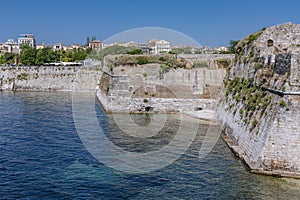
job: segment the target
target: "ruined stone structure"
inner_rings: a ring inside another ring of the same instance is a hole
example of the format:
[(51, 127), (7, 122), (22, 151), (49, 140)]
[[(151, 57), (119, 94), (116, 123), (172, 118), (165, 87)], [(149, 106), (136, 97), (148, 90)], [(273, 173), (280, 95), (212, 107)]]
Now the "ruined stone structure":
[(225, 80), (226, 84), (226, 88), (222, 96), (222, 100), (219, 105), (219, 117), (224, 125), (224, 137), (229, 145), (248, 165), (252, 171), (265, 174), (294, 177), (300, 177), (300, 95), (299, 73), (300, 67), (300, 25), (289, 23), (274, 26), (258, 32), (243, 39), (237, 46), (237, 54), (233, 65)]
[(146, 64), (148, 65), (132, 66), (118, 66), (113, 69), (113, 75), (107, 72), (102, 77), (100, 83), (100, 88), (97, 95), (104, 108), (109, 112), (166, 112), (170, 113), (174, 112), (191, 111), (199, 109), (212, 109), (216, 105), (217, 99), (222, 87), (223, 83), (222, 81), (226, 73), (226, 69), (211, 69), (207, 68), (191, 69), (172, 69), (167, 72), (161, 73), (161, 68), (159, 64)]
[[(187, 69), (181, 68), (173, 69), (171, 68), (166, 71), (162, 71), (160, 64), (143, 64), (145, 65), (125, 66), (120, 65), (113, 67), (113, 73), (109, 67), (94, 67), (90, 68), (76, 67), (53, 67), (49, 66), (31, 67), (0, 67), (0, 90), (23, 91), (23, 90), (38, 91), (51, 91), (55, 90), (62, 91), (91, 90), (95, 90), (100, 101), (107, 112), (169, 112), (167, 113), (207, 109), (211, 109), (215, 106), (223, 84), (223, 79), (226, 74), (226, 69), (212, 64), (211, 66), (199, 68)], [(212, 58), (207, 55), (206, 57)]]

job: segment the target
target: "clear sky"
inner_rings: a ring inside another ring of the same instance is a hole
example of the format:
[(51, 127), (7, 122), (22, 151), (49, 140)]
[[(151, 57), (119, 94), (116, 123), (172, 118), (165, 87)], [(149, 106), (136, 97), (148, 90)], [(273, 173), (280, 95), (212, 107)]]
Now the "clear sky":
[(87, 36), (95, 36), (100, 40), (104, 40), (115, 34), (132, 28), (149, 27), (161, 27), (175, 30), (183, 33), (191, 37), (202, 45), (216, 46), (223, 45), (228, 45), (228, 40), (233, 40), (240, 39), (247, 35), (259, 30), (263, 27), (274, 25), (287, 22), (300, 23), (300, 0), (286, 0), (282, 1), (272, 0), (214, 0), (115, 0), (25, 0), (2, 0), (0, 3), (1, 22), (0, 35), (0, 41), (4, 42), (9, 38), (17, 38), (19, 33), (30, 33), (34, 34), (38, 43), (47, 43), (45, 44), (60, 42), (67, 44), (77, 43), (84, 44)]

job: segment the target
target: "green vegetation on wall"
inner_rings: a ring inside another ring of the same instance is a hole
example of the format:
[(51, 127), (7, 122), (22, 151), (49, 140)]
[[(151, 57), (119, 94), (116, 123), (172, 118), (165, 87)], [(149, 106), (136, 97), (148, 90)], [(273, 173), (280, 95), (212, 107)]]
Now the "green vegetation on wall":
[(29, 75), (28, 73), (23, 73), (18, 75), (17, 74), (17, 79), (20, 80), (27, 80)]
[[(247, 125), (251, 125), (249, 129), (251, 132), (259, 124), (259, 120), (263, 115), (268, 107), (271, 103), (271, 97), (269, 93), (265, 91), (263, 91), (261, 87), (255, 83), (253, 78), (247, 79), (243, 78), (236, 77), (230, 81), (226, 82), (226, 100), (229, 104), (228, 109), (230, 110), (238, 105), (240, 107), (239, 114), (242, 121)], [(233, 114), (235, 115), (237, 111), (234, 109)]]
[(217, 63), (219, 67), (225, 68), (229, 68), (231, 63), (229, 59), (220, 59), (215, 61), (217, 62)]
[(193, 62), (193, 67), (196, 68), (206, 68), (210, 65), (208, 65), (208, 61), (206, 60), (202, 60), (204, 61), (198, 61), (194, 63)]
[(141, 65), (146, 64), (150, 63), (148, 62), (150, 61), (146, 58), (148, 57), (142, 56), (141, 57), (137, 57), (136, 60), (137, 60), (137, 64)]
[(239, 40), (230, 40), (229, 45), (229, 52), (235, 54), (236, 52), (236, 48), (235, 48), (239, 42)]
[(259, 36), (264, 32), (265, 28), (264, 28), (259, 31), (246, 37), (240, 41), (238, 41), (232, 40), (230, 43), (230, 51), (234, 52), (235, 54), (234, 64), (239, 64), (249, 62), (258, 62), (259, 57), (258, 55), (259, 53), (257, 49), (252, 45), (254, 41), (258, 39)]

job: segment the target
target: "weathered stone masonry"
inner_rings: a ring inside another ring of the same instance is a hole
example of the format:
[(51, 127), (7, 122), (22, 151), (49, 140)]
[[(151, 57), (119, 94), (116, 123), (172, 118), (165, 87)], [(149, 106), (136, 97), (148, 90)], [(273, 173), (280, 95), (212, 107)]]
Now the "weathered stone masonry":
[(70, 91), (83, 90), (95, 90), (101, 77), (102, 73), (97, 67), (90, 68), (74, 67), (52, 67), (48, 66), (46, 67), (40, 66), (42, 67), (0, 67), (0, 91), (11, 90), (17, 91), (20, 90), (40, 91), (61, 90), (66, 90)]
[(300, 56), (299, 52), (300, 42), (300, 25), (289, 23), (271, 27), (263, 31), (256, 40), (251, 43), (247, 42), (247, 38), (242, 41), (240, 45), (244, 51), (236, 61), (227, 77), (231, 78), (238, 77), (253, 78), (257, 85), (263, 84), (261, 87), (266, 88), (271, 100), (265, 110), (256, 110), (253, 117), (246, 119), (252, 122), (259, 117), (260, 119), (254, 130), (250, 129), (251, 125), (246, 123), (242, 119), (239, 112), (234, 113), (233, 111), (240, 108), (239, 104), (233, 105), (229, 110), (229, 102), (226, 103), (224, 95), (219, 107), (219, 118), (224, 123), (225, 138), (228, 142), (233, 150), (247, 163), (252, 171), (265, 174), (294, 177), (300, 177), (300, 86), (299, 82), (300, 78)]
[[(191, 111), (199, 109), (213, 109), (217, 102), (216, 96), (218, 95), (222, 85), (222, 80), (225, 75), (225, 69), (216, 69), (212, 70), (206, 69), (180, 69), (172, 70), (165, 74), (164, 73), (162, 78), (159, 74), (159, 65), (148, 65), (127, 69), (123, 66), (117, 67), (116, 71), (118, 75), (112, 75), (108, 73), (104, 73), (100, 82), (100, 88), (97, 95), (104, 108), (109, 112), (166, 112), (170, 113), (174, 112)], [(142, 76), (146, 73), (147, 73), (147, 77)], [(124, 70), (117, 69), (119, 68)]]

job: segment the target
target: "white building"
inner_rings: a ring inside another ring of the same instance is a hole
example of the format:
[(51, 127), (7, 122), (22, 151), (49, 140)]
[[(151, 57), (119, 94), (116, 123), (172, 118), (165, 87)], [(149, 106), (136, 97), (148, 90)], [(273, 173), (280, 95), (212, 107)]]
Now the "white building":
[(137, 47), (138, 45), (139, 44), (133, 41), (130, 41), (125, 43), (121, 46), (130, 47)]
[(0, 55), (4, 55), (4, 54), (9, 52), (9, 46), (5, 44), (0, 44)]
[(57, 51), (64, 49), (63, 48), (63, 46), (61, 42), (54, 44), (52, 48), (52, 50)]
[(37, 44), (36, 47), (36, 49), (42, 49), (46, 48), (46, 45), (44, 44)]
[(74, 49), (72, 46), (68, 46), (62, 45), (62, 49), (65, 51), (70, 51)]
[(4, 43), (0, 44), (0, 54), (2, 55), (6, 53), (11, 53), (18, 54), (19, 52), (19, 48), (17, 43), (13, 41), (15, 40), (12, 39), (8, 39), (8, 41)]
[(9, 53), (13, 53), (18, 54), (19, 52), (19, 47), (17, 42), (16, 42), (12, 39), (8, 39), (8, 41), (4, 44), (8, 46), (8, 51)]
[(229, 50), (228, 47), (224, 46), (218, 46), (220, 47), (215, 47), (214, 51), (215, 50), (221, 52), (225, 52)]
[(71, 44), (73, 45), (69, 48), (72, 49), (85, 49), (85, 47), (78, 44)]
[(36, 44), (34, 36), (31, 34), (20, 34), (18, 38), (18, 44), (19, 48), (26, 44), (27, 44), (31, 47), (35, 48)]
[(163, 40), (158, 40), (154, 39), (156, 40), (150, 40), (148, 43), (148, 44), (151, 49), (151, 54), (157, 55), (159, 54), (168, 53), (171, 49), (171, 45), (169, 41)]

